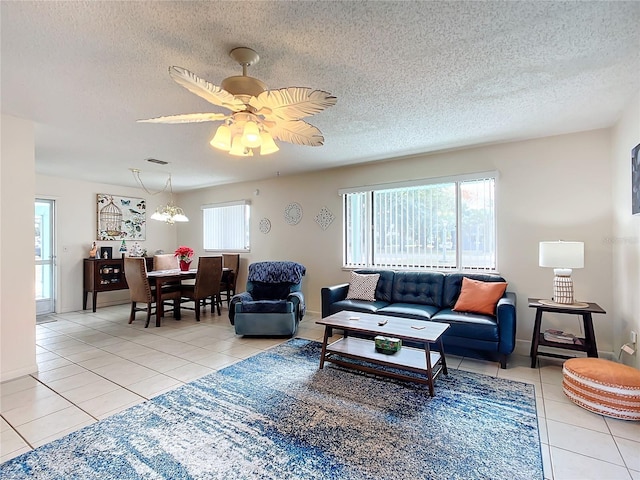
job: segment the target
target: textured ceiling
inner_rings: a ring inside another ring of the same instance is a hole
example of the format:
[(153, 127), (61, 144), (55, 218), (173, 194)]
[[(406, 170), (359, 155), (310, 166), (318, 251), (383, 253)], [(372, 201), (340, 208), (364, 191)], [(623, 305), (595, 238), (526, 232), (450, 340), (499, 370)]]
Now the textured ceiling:
[[(640, 84), (640, 2), (491, 2), (276, 1), (136, 2), (38, 2), (1, 1), (1, 112), (35, 121), (36, 167), (38, 173), (123, 185), (136, 185), (128, 168), (139, 168), (151, 187), (161, 187), (171, 171), (175, 191), (287, 174), (474, 145), (523, 139), (612, 126)], [(324, 147), (303, 147), (279, 142), (281, 151), (266, 157), (239, 158), (211, 149), (208, 142), (219, 123), (175, 125), (139, 124), (136, 120), (156, 116), (200, 112), (225, 112), (178, 86), (168, 75), (168, 66), (182, 66), (216, 85), (229, 76), (241, 74), (241, 69), (227, 54), (236, 46), (248, 46), (260, 53), (260, 62), (248, 71), (272, 88), (299, 86), (326, 90), (339, 98), (336, 106), (306, 119), (325, 134)], [(163, 167), (144, 162), (149, 156), (171, 162)]]

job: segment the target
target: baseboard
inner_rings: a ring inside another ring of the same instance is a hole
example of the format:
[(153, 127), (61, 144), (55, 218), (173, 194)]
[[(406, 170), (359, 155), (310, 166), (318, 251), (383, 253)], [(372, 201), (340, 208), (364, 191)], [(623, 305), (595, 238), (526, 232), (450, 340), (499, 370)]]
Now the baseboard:
[(38, 371), (37, 363), (31, 364), (31, 366), (20, 369), (14, 370), (7, 372), (2, 372), (0, 376), (0, 382), (4, 382), (12, 380), (28, 375), (37, 373)]

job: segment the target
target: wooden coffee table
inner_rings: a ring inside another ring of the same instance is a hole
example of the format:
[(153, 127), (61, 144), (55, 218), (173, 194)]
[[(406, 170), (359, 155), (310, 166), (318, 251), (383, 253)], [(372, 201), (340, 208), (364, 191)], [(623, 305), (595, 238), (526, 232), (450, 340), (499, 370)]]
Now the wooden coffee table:
[[(434, 380), (441, 373), (448, 374), (442, 341), (442, 335), (450, 324), (347, 311), (342, 311), (317, 321), (317, 324), (325, 325), (319, 369), (323, 369), (325, 360), (339, 365), (385, 376), (428, 384), (430, 395), (434, 397)], [(423, 344), (425, 349), (402, 346), (398, 352), (389, 355), (380, 353), (375, 350), (373, 338), (378, 335), (392, 337)], [(425, 377), (417, 377), (370, 367), (345, 360), (345, 358), (363, 360), (369, 363), (424, 374)], [(328, 340), (334, 327), (344, 331), (344, 337), (328, 345)], [(349, 332), (357, 332), (373, 337), (368, 339), (349, 337)], [(430, 348), (430, 343), (437, 343), (439, 352), (433, 352)], [(378, 324), (382, 321), (387, 321), (383, 326)]]

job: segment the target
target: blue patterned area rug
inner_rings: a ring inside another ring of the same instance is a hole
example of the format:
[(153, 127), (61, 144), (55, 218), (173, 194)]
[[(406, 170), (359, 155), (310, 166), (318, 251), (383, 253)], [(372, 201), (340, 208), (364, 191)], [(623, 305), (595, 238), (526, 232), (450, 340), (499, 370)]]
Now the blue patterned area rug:
[(71, 479), (321, 479), (449, 479), (543, 479), (543, 473), (533, 385), (455, 370), (436, 380), (436, 396), (431, 399), (425, 386), (368, 375), (329, 364), (318, 370), (320, 343), (296, 339), (162, 395), (0, 465), (0, 478)]

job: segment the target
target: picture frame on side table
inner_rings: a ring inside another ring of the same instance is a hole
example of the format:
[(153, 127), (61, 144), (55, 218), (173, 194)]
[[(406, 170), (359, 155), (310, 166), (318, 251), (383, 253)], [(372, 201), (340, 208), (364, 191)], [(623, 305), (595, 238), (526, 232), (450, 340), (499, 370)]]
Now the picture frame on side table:
[(640, 143), (633, 148), (631, 152), (632, 162), (632, 215), (640, 214)]
[(103, 259), (112, 259), (112, 255), (113, 247), (100, 247), (100, 258)]

